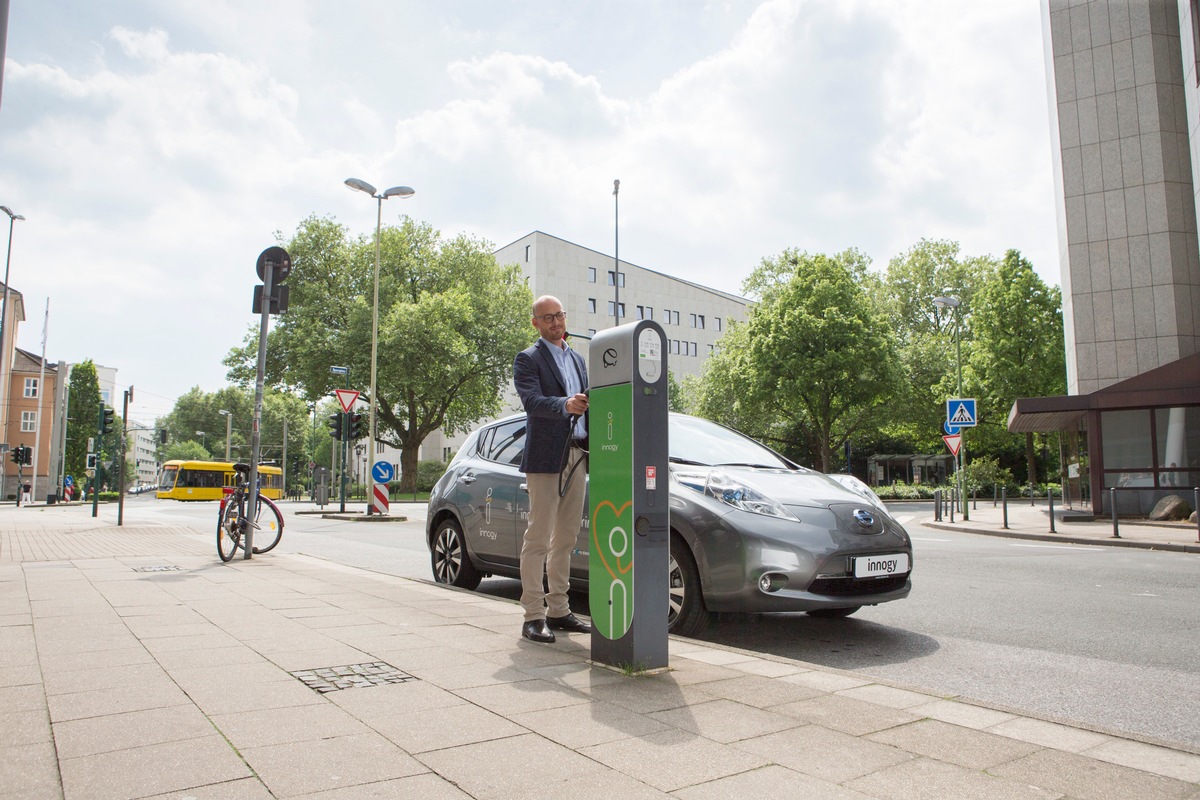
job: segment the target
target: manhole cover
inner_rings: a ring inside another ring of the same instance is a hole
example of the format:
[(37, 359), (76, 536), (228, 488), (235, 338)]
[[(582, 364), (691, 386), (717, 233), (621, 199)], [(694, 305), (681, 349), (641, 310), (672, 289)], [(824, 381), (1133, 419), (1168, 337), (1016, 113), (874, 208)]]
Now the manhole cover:
[(407, 674), (384, 662), (365, 663), (290, 672), (295, 677), (317, 692), (324, 693), (345, 689), (401, 683), (417, 680), (414, 676)]
[(147, 573), (162, 572), (179, 571), (180, 567), (172, 565), (157, 565), (155, 566), (146, 566), (133, 568), (133, 571)]

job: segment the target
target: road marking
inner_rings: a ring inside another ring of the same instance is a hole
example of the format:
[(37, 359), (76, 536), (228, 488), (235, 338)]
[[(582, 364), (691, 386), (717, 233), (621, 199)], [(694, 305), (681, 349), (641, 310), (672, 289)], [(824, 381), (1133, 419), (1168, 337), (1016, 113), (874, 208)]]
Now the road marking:
[(1010, 546), (1017, 547), (1052, 549), (1059, 549), (1078, 550), (1082, 549), (1095, 552), (1101, 552), (1101, 547), (1092, 545), (1076, 545), (1072, 546), (1062, 545), (1049, 545), (1027, 544), (1010, 543)]
[(1142, 593), (1138, 593), (1131, 596), (1137, 597), (1158, 597), (1161, 595), (1150, 593), (1146, 593)]
[(915, 541), (942, 542), (946, 542), (953, 541), (948, 539), (933, 538), (923, 537), (909, 537)]

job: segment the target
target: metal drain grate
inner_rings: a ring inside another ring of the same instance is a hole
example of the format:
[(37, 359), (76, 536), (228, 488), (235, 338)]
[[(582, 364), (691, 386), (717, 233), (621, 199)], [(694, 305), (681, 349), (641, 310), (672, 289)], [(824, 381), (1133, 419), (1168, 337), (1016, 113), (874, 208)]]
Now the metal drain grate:
[(159, 565), (155, 566), (151, 566), (137, 567), (132, 569), (136, 572), (148, 573), (163, 572), (178, 571), (182, 568), (172, 565)]
[(384, 662), (367, 663), (296, 671), (289, 673), (319, 693), (326, 693), (343, 689), (358, 688), (401, 683), (417, 680), (414, 676), (407, 674)]

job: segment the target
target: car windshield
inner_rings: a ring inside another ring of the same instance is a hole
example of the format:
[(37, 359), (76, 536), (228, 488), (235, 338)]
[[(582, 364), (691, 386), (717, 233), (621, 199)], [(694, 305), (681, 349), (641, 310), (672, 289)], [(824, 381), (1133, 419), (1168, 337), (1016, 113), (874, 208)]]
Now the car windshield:
[(669, 420), (669, 434), (670, 462), (675, 463), (707, 466), (728, 465), (791, 469), (793, 468), (773, 452), (754, 441), (732, 430), (703, 419), (682, 415), (672, 414)]

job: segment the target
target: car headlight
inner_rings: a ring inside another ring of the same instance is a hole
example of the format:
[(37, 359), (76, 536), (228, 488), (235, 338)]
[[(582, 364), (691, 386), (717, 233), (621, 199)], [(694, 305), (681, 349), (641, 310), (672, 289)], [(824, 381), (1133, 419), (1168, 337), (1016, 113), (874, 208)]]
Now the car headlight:
[(671, 475), (682, 485), (740, 510), (763, 515), (798, 521), (796, 517), (780, 504), (743, 480), (736, 478), (721, 470), (702, 471), (682, 470), (674, 470)]

